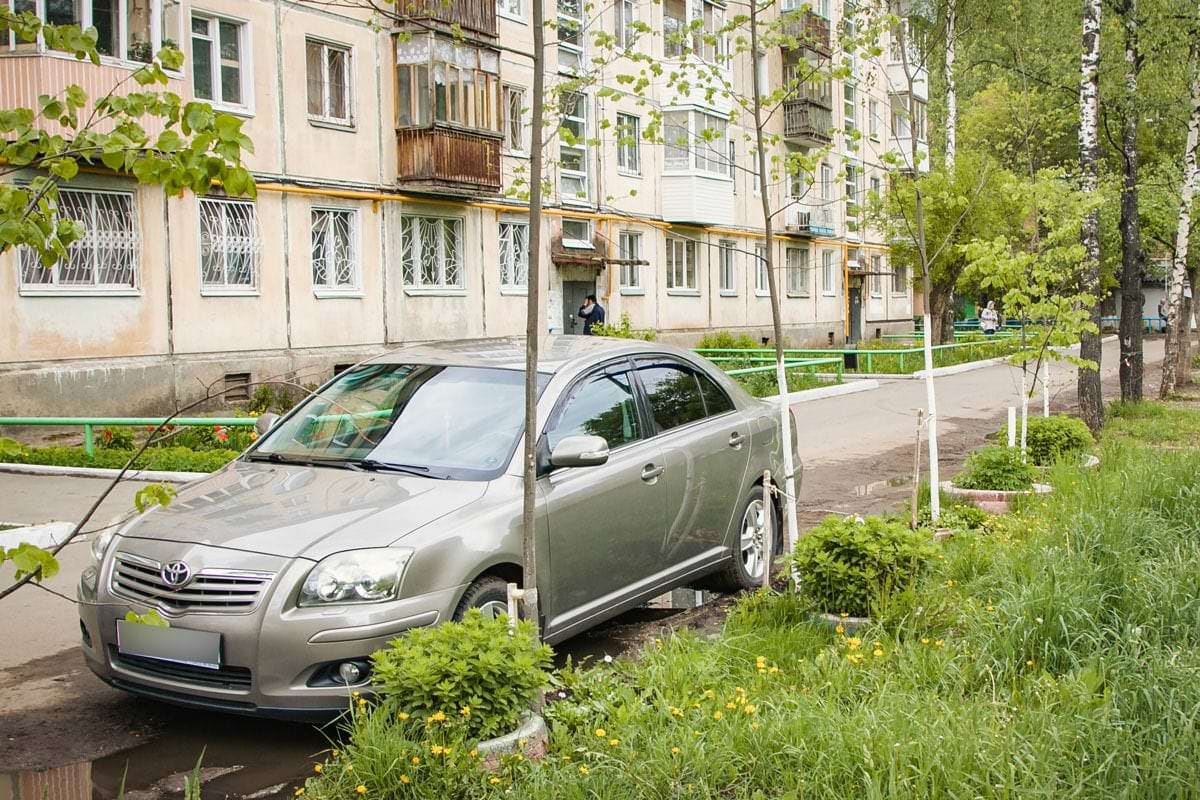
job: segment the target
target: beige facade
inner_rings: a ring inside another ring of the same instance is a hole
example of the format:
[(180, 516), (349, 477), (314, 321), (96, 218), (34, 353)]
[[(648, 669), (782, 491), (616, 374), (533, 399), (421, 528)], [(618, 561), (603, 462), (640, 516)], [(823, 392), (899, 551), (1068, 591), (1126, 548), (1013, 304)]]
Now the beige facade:
[[(487, 0), (453, 0), (445, 7), (478, 20), (469, 49), (446, 37), (399, 36), (335, 5), (263, 0), (151, 0), (148, 19), (132, 11), (142, 3), (76, 1), (78, 20), (97, 25), (100, 6), (117, 14), (104, 22), (108, 56), (98, 68), (25, 46), (0, 43), (0, 102), (11, 107), (70, 81), (97, 93), (135, 66), (140, 47), (181, 43), (187, 65), (169, 88), (242, 117), (255, 148), (247, 163), (260, 183), (256, 202), (190, 196), (176, 198), (113, 176), (89, 172), (68, 186), (68, 206), (93, 229), (68, 263), (38, 274), (19, 252), (0, 256), (0, 391), (5, 413), (130, 413), (173, 406), (233, 373), (265, 378), (294, 372), (303, 383), (323, 381), (333, 369), (406, 341), (521, 334), (525, 316), (522, 252), (528, 217), (508, 188), (528, 167), (529, 0), (500, 0), (498, 15)], [(657, 329), (664, 338), (687, 342), (714, 328), (767, 335), (772, 319), (759, 258), (764, 226), (746, 130), (733, 102), (704, 96), (687, 98), (654, 83), (641, 103), (587, 89), (567, 121), (597, 140), (573, 149), (553, 141), (546, 151), (553, 180), (542, 265), (545, 329), (570, 332), (578, 293), (591, 288), (614, 322), (626, 313), (635, 327)], [(776, 265), (786, 334), (797, 345), (837, 344), (911, 326), (913, 296), (905, 276), (893, 276), (880, 236), (854, 225), (852, 202), (885, 185), (884, 154), (912, 147), (891, 113), (899, 92), (888, 46), (881, 60), (857, 63), (853, 82), (835, 81), (827, 100), (829, 151), (803, 199), (789, 199), (786, 180), (774, 187)], [(644, 131), (653, 112), (695, 131), (723, 125), (722, 157), (649, 141), (622, 148), (612, 126), (636, 119)], [(638, 1), (605, 5), (591, 24), (614, 32), (627, 14), (662, 32), (673, 15), (721, 12), (719, 4)], [(439, 95), (408, 92), (405, 81), (438, 80), (455, 64), (462, 79), (457, 110)], [(750, 58), (734, 57), (723, 68), (732, 87), (749, 94)], [(767, 51), (765, 78), (770, 86), (782, 81), (785, 51)], [(633, 44), (670, 63), (663, 36), (644, 35)], [(822, 142), (791, 135), (781, 113), (777, 122), (787, 147), (821, 147)], [(426, 97), (438, 114), (462, 117), (420, 128)], [(839, 25), (841, 2), (815, 3), (830, 27)], [(613, 86), (629, 62), (607, 65), (599, 84)], [(565, 43), (556, 48), (563, 63), (590, 56)], [(551, 47), (549, 84), (562, 75)], [(639, 266), (608, 263), (624, 256), (646, 261)], [(548, 19), (565, 5), (547, 3)]]

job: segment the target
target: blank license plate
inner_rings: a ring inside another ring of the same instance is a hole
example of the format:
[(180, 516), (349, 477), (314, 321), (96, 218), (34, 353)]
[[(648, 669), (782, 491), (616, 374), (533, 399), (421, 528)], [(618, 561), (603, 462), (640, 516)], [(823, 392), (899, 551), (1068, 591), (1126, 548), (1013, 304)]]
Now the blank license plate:
[(160, 627), (118, 620), (117, 629), (118, 652), (122, 654), (154, 659), (212, 669), (220, 669), (220, 633)]

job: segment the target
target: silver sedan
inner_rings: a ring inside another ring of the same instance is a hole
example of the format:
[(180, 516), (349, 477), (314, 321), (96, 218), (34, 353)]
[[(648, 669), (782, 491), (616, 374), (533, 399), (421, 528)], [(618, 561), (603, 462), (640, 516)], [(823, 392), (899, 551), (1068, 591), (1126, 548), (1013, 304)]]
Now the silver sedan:
[[(82, 650), (92, 670), (115, 687), (180, 704), (262, 715), (321, 715), (344, 709), (347, 691), (370, 683), (370, 654), (406, 629), (456, 619), (474, 606), (496, 614), (504, 609), (507, 582), (521, 580), (521, 541), (524, 339), (494, 339), (408, 346), (345, 371), (272, 425), (252, 448), (219, 472), (183, 487), (169, 507), (152, 510), (93, 542), (94, 563), (80, 576)], [(764, 568), (764, 513), (778, 517), (777, 503), (764, 503), (763, 470), (782, 473), (779, 407), (750, 397), (734, 380), (690, 352), (659, 344), (593, 337), (561, 336), (544, 341), (540, 363), (537, 542), (544, 635), (553, 644), (678, 586), (703, 584), (729, 591), (756, 585)], [(124, 621), (125, 612), (155, 609), (170, 622), (165, 629)]]

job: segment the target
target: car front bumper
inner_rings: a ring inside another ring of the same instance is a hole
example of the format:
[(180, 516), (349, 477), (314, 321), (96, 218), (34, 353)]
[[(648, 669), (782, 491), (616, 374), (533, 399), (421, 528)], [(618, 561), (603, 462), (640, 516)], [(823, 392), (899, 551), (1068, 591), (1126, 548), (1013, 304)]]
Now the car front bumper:
[[(253, 609), (238, 613), (214, 611), (172, 613), (168, 607), (147, 605), (113, 592), (112, 576), (114, 561), (111, 553), (91, 586), (86, 571), (79, 584), (82, 648), (89, 667), (106, 683), (129, 692), (181, 705), (267, 717), (302, 718), (328, 717), (346, 710), (350, 692), (359, 689), (369, 692), (369, 680), (353, 686), (321, 679), (344, 661), (363, 662), (403, 631), (449, 619), (465, 586), (387, 602), (300, 609), (295, 603), (296, 590), (313, 565), (312, 561), (259, 556), (237, 553), (238, 566), (275, 573)], [(117, 624), (129, 612), (144, 613), (153, 606), (173, 628), (219, 633), (222, 663), (215, 669), (131, 656), (118, 649)], [(140, 540), (130, 551), (143, 558), (165, 561), (180, 557), (175, 544)], [(211, 564), (230, 559), (228, 551), (192, 545), (187, 560)]]

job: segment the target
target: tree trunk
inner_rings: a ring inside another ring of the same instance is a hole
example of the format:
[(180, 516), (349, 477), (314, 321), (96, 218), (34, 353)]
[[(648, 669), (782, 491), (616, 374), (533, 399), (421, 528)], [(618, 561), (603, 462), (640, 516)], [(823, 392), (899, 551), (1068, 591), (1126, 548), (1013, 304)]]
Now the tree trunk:
[(946, 47), (944, 61), (944, 71), (946, 102), (946, 121), (945, 166), (948, 171), (953, 171), (956, 159), (957, 135), (957, 115), (958, 117), (956, 82), (954, 71), (956, 52), (956, 0), (949, 0), (946, 9)]
[(927, 310), (933, 321), (935, 327), (933, 332), (934, 344), (945, 344), (954, 342), (954, 327), (953, 292), (952, 288), (930, 284), (931, 295), (928, 299), (928, 306)]
[(1125, 75), (1125, 110), (1122, 137), (1123, 179), (1119, 223), (1122, 253), (1121, 290), (1122, 296), (1119, 328), (1120, 356), (1119, 368), (1121, 397), (1123, 401), (1141, 401), (1143, 394), (1143, 307), (1142, 278), (1143, 256), (1141, 248), (1138, 203), (1138, 162), (1137, 135), (1139, 104), (1137, 96), (1137, 86), (1140, 57), (1137, 37), (1136, 0), (1124, 0), (1121, 8), (1124, 39)]
[[(1191, 297), (1185, 297), (1181, 319), (1180, 354), (1178, 368), (1176, 372), (1176, 387), (1185, 386), (1191, 381), (1191, 324), (1195, 310), (1194, 287)], [(1192, 270), (1189, 280), (1189, 286), (1195, 287), (1198, 270)]]
[[(1187, 257), (1190, 244), (1191, 208), (1198, 181), (1197, 147), (1200, 142), (1200, 68), (1197, 64), (1200, 57), (1200, 44), (1194, 42), (1191, 50), (1193, 69), (1191, 89), (1191, 106), (1185, 150), (1181, 198), (1172, 265), (1168, 280), (1168, 330), (1164, 354), (1162, 378), (1159, 397), (1165, 399), (1174, 391), (1180, 375), (1187, 375), (1190, 365), (1182, 355), (1185, 341), (1190, 337), (1189, 319), (1184, 313), (1184, 283), (1187, 276)], [(1193, 308), (1197, 305), (1196, 273), (1200, 270), (1193, 269), (1191, 283)]]
[[(751, 73), (759, 187), (764, 223), (767, 271), (775, 349), (776, 377), (779, 395), (779, 409), (784, 467), (783, 483), (787, 552), (794, 551), (798, 540), (797, 495), (795, 477), (795, 461), (792, 444), (790, 404), (786, 401), (788, 393), (778, 278), (774, 267), (773, 222), (766, 158), (767, 140), (764, 130), (762, 99), (764, 88), (759, 86), (758, 60), (762, 57), (758, 45), (759, 6), (756, 2), (749, 5), (750, 48), (753, 64)], [(771, 560), (770, 554), (765, 554), (766, 570), (770, 570)]]
[(542, 3), (532, 3), (533, 75), (531, 113), (529, 224), (527, 276), (526, 345), (524, 400), (524, 420), (522, 544), (522, 560), (525, 615), (540, 629), (541, 625), (538, 596), (536, 529), (536, 448), (538, 436), (537, 415), (537, 369), (541, 331), (540, 316), (540, 262), (543, 217), (542, 210), (544, 84), (545, 67), (543, 9)]
[[(1078, 399), (1083, 419), (1092, 430), (1098, 430), (1103, 422), (1103, 404), (1099, 369), (1102, 353), (1099, 329), (1101, 313), (1100, 296), (1100, 266), (1099, 211), (1094, 209), (1085, 218), (1081, 227), (1081, 239), (1085, 252), (1082, 274), (1082, 289), (1094, 299), (1090, 315), (1095, 331), (1081, 334), (1080, 357), (1096, 364), (1096, 369), (1080, 368), (1077, 384)], [(1080, 81), (1079, 155), (1082, 191), (1090, 194), (1097, 190), (1099, 75), (1101, 0), (1083, 0), (1082, 19), (1082, 51)]]

